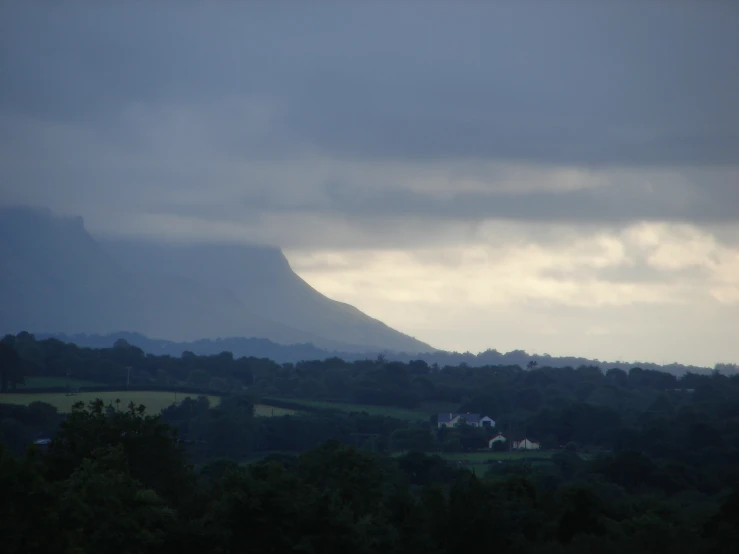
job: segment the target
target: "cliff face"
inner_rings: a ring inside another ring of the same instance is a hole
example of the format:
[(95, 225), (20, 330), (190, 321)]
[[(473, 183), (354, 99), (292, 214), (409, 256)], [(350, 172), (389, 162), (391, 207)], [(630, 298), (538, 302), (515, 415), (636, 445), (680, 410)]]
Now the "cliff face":
[(279, 249), (221, 245), (179, 247), (133, 242), (98, 242), (85, 230), (82, 218), (60, 218), (47, 211), (24, 208), (0, 208), (0, 331), (4, 333), (26, 330), (33, 332), (100, 333), (131, 331), (169, 340), (187, 340), (233, 336), (268, 338), (282, 344), (311, 342), (323, 348), (342, 350), (383, 349), (415, 352), (432, 350), (428, 346), (390, 328), (347, 305), (332, 301), (311, 288), (294, 273)]

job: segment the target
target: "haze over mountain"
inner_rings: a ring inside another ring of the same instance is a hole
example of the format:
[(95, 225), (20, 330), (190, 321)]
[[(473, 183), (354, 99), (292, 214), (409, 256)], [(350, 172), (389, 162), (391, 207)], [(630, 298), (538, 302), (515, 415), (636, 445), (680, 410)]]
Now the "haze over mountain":
[(599, 367), (605, 371), (614, 368), (626, 371), (636, 367), (643, 369), (657, 370), (677, 375), (689, 373), (710, 373), (717, 371), (724, 375), (739, 374), (739, 364), (716, 364), (712, 367), (689, 365), (677, 363), (661, 364), (645, 361), (607, 361), (574, 356), (554, 356), (533, 354), (520, 350), (501, 352), (491, 349), (476, 354), (469, 352), (451, 352), (439, 350), (425, 353), (407, 353), (386, 351), (348, 352), (321, 349), (311, 344), (278, 344), (267, 339), (247, 338), (203, 339), (186, 342), (176, 342), (149, 338), (137, 333), (81, 334), (69, 335), (61, 333), (36, 333), (36, 340), (54, 339), (84, 347), (98, 349), (111, 348), (121, 339), (149, 354), (179, 357), (186, 351), (197, 355), (214, 356), (230, 351), (234, 358), (248, 357), (268, 359), (281, 364), (337, 358), (346, 361), (356, 361), (374, 359), (381, 355), (387, 362), (404, 362), (421, 361), (440, 367), (466, 365), (471, 367), (492, 366), (517, 366), (528, 369), (530, 363), (536, 362), (536, 367), (563, 368)]
[(232, 292), (250, 312), (304, 332), (350, 344), (401, 351), (430, 351), (430, 347), (393, 330), (383, 323), (364, 314), (351, 305), (331, 300), (314, 289), (293, 272), (283, 253), (277, 248), (239, 244), (161, 244), (143, 241), (112, 239), (100, 241), (108, 254), (125, 268), (137, 274), (166, 279), (176, 276), (185, 276), (196, 282)]
[(390, 328), (350, 306), (332, 301), (315, 291), (294, 274), (278, 249), (200, 245), (184, 248), (129, 242), (109, 242), (104, 249), (85, 229), (82, 218), (61, 218), (43, 210), (0, 207), (0, 330), (5, 333), (27, 330), (41, 332), (88, 333), (132, 331), (163, 339), (184, 340), (237, 336), (266, 338), (281, 344), (312, 343), (323, 348), (355, 351), (385, 349), (412, 352), (433, 350), (429, 346)]
[[(46, 206), (58, 214), (82, 217), (93, 238), (214, 246), (208, 268), (182, 262), (190, 255), (203, 257), (199, 246), (173, 254), (178, 278), (167, 277), (153, 252), (149, 278), (135, 286), (162, 304), (151, 279), (184, 297), (176, 305), (205, 298), (187, 292), (201, 276), (229, 286), (232, 294), (209, 290), (213, 302), (234, 305), (196, 322), (173, 321), (189, 333), (208, 324), (208, 334), (249, 326), (239, 302), (249, 301), (251, 329), (261, 329), (258, 314), (290, 326), (290, 340), (305, 333), (355, 342), (365, 334), (389, 334), (371, 321), (357, 329), (349, 309), (316, 296), (291, 274), (275, 270), (260, 278), (252, 273), (252, 255), (272, 269), (283, 263), (278, 252), (233, 244), (278, 246), (297, 275), (317, 291), (447, 351), (521, 350), (594, 359), (675, 361), (709, 367), (739, 360), (739, 114), (739, 71), (739, 2), (291, 2), (289, 9), (279, 2), (104, 2), (79, 4), (0, 1), (0, 205)], [(140, 245), (105, 251), (122, 272), (143, 252)], [(274, 292), (254, 292), (251, 282), (284, 282)]]

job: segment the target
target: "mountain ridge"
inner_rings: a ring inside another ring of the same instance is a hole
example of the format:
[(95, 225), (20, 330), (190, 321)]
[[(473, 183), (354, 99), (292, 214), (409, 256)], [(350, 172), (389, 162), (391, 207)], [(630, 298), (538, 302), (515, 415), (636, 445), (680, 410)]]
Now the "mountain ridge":
[(121, 239), (102, 239), (101, 245), (120, 265), (139, 274), (164, 276), (187, 273), (193, 280), (232, 292), (253, 313), (302, 331), (365, 347), (403, 351), (429, 351), (434, 349), (428, 345), (392, 329), (382, 322), (365, 314), (353, 306), (330, 299), (313, 288), (293, 271), (281, 250), (271, 247), (240, 244), (163, 244)]
[[(287, 315), (299, 312), (284, 301), (281, 307), (282, 322), (268, 316), (269, 303), (280, 299), (280, 282), (299, 283), (285, 295), (294, 297), (301, 281), (286, 264), (277, 272), (273, 271), (262, 280), (262, 285), (250, 278), (245, 280), (258, 286), (245, 292), (233, 291), (231, 285), (244, 280), (233, 274), (233, 282), (209, 278), (220, 273), (232, 273), (239, 268), (224, 268), (224, 259), (211, 258), (210, 271), (203, 271), (203, 259), (178, 268), (182, 271), (138, 271), (136, 264), (126, 264), (120, 251), (96, 240), (86, 231), (82, 217), (59, 217), (47, 209), (0, 206), (0, 332), (11, 333), (29, 329), (46, 333), (107, 333), (130, 331), (177, 341), (234, 336), (266, 338), (281, 344), (312, 343), (327, 349), (358, 351), (381, 348), (414, 351), (434, 350), (427, 345), (357, 311), (359, 315), (334, 325), (361, 329), (357, 334), (335, 333), (339, 336), (366, 340), (344, 340), (310, 328), (311, 311), (304, 303), (333, 306), (333, 301), (322, 296), (312, 300), (312, 289), (302, 293), (302, 329), (289, 324)], [(154, 263), (158, 255), (165, 259), (167, 246), (154, 246), (154, 258), (146, 256), (147, 243), (128, 243), (130, 259)], [(265, 298), (257, 314), (247, 303), (261, 296)], [(203, 245), (197, 252), (202, 257), (209, 247)], [(326, 317), (318, 312), (316, 320)], [(321, 331), (332, 330), (324, 324)], [(260, 287), (270, 290), (265, 295)]]

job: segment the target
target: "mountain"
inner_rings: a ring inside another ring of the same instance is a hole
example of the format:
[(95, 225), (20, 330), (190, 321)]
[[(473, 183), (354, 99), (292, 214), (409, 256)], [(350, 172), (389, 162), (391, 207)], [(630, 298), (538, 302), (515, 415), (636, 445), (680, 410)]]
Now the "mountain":
[[(222, 337), (258, 337), (282, 344), (310, 343), (329, 350), (356, 351), (379, 348), (412, 352), (432, 350), (429, 346), (398, 332), (346, 305), (337, 304), (335, 326), (355, 329), (354, 335), (341, 332), (331, 335), (325, 310), (317, 309), (314, 317), (323, 323), (320, 333), (304, 323), (312, 317), (305, 309), (333, 302), (313, 291), (320, 299), (311, 304), (306, 298), (312, 289), (299, 298), (302, 303), (293, 310), (300, 315), (300, 328), (290, 325), (289, 317), (282, 317), (283, 323), (266, 315), (265, 302), (255, 302), (257, 311), (248, 302), (261, 294), (257, 289), (247, 294), (237, 286), (242, 281), (237, 274), (228, 276), (233, 281), (211, 279), (201, 266), (219, 260), (208, 258), (207, 247), (197, 247), (199, 258), (190, 259), (190, 264), (173, 265), (166, 269), (150, 256), (151, 268), (142, 262), (150, 251), (166, 257), (167, 248), (157, 249), (142, 243), (106, 244), (104, 249), (86, 230), (82, 218), (57, 217), (49, 211), (27, 208), (1, 207), (0, 212), (0, 333), (30, 331), (60, 333), (105, 333), (132, 331), (167, 340), (182, 341)], [(284, 299), (274, 311), (281, 316), (291, 313), (289, 303), (296, 293), (286, 283), (302, 282), (285, 264), (270, 266), (266, 277), (286, 287), (282, 298), (280, 287), (262, 280), (266, 298)], [(261, 258), (261, 249), (247, 249), (241, 256), (254, 255), (251, 259), (240, 258), (241, 268), (260, 267), (270, 258), (279, 260), (280, 252), (267, 249)], [(253, 271), (243, 277), (250, 288), (261, 286)], [(214, 276), (220, 271), (237, 271), (238, 267), (211, 267)], [(345, 318), (337, 317), (343, 309)], [(358, 340), (347, 341), (347, 336)]]
[(161, 278), (176, 275), (186, 275), (192, 280), (230, 291), (253, 313), (299, 330), (349, 344), (360, 345), (365, 349), (416, 352), (426, 352), (434, 350), (427, 345), (398, 332), (376, 319), (371, 318), (354, 307), (328, 298), (314, 289), (294, 272), (282, 252), (276, 248), (236, 244), (166, 245), (135, 241), (114, 240), (101, 242), (107, 253), (124, 267), (138, 274)]

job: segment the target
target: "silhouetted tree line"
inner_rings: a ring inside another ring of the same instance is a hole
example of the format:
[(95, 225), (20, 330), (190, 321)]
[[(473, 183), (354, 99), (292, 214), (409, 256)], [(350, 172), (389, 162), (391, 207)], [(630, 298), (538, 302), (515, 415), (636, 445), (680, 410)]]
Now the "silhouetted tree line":
[[(77, 405), (67, 417), (41, 402), (25, 406), (0, 405), (0, 524), (4, 552), (245, 552), (459, 552), (483, 549), (523, 553), (630, 552), (722, 553), (732, 551), (739, 536), (739, 377), (720, 374), (677, 376), (644, 368), (620, 369), (495, 366), (434, 366), (418, 360), (405, 363), (377, 359), (348, 362), (337, 358), (284, 365), (257, 358), (237, 358), (226, 352), (213, 356), (152, 356), (123, 341), (108, 349), (89, 349), (25, 334), (4, 338), (3, 366), (9, 386), (27, 376), (66, 376), (103, 382), (106, 375), (123, 376), (131, 367), (132, 383), (200, 383), (213, 389), (213, 380), (231, 391), (214, 407), (204, 398), (189, 398), (155, 416), (136, 406)], [(254, 403), (264, 395), (280, 397), (289, 403), (309, 398), (406, 407), (445, 405), (493, 416), (503, 433), (533, 436), (557, 452), (549, 462), (495, 462), (476, 474), (453, 466), (429, 452), (483, 448), (491, 431), (468, 427), (436, 431), (433, 418), (420, 425), (382, 416), (317, 409), (305, 414), (266, 418), (254, 416)], [(42, 451), (28, 445), (32, 438), (51, 435), (54, 441)], [(280, 451), (258, 462), (248, 463), (267, 451)], [(395, 458), (382, 453), (412, 450)]]
[[(120, 339), (112, 348), (90, 349), (52, 339), (38, 341), (31, 334), (23, 333), (0, 340), (4, 363), (0, 367), (8, 383), (36, 376), (69, 377), (114, 385), (130, 379), (133, 387), (186, 387), (190, 390), (224, 392), (240, 398), (247, 391), (251, 404), (264, 396), (298, 404), (301, 399), (322, 400), (439, 411), (445, 410), (488, 414), (497, 421), (497, 430), (516, 438), (527, 434), (549, 449), (573, 443), (582, 448), (611, 449), (634, 448), (654, 454), (685, 458), (700, 444), (717, 450), (715, 458), (732, 459), (739, 426), (739, 376), (718, 373), (676, 375), (643, 368), (601, 370), (592, 366), (565, 368), (505, 366), (437, 366), (417, 359), (406, 363), (379, 358), (349, 362), (338, 358), (281, 365), (267, 359), (235, 358), (229, 351), (208, 357), (186, 352), (180, 357), (150, 355)], [(361, 415), (332, 414), (325, 410), (302, 416), (261, 423), (258, 430), (250, 429), (249, 452), (261, 450), (297, 450), (331, 438), (346, 441), (348, 436), (380, 435), (370, 444), (379, 451), (418, 449), (436, 451), (474, 450), (485, 447), (489, 433), (467, 430), (425, 435), (415, 429), (395, 428), (384, 422), (381, 431), (356, 428)], [(211, 419), (222, 416), (231, 404), (227, 397), (220, 406), (193, 423), (191, 434), (208, 435), (204, 429), (220, 427)], [(8, 423), (8, 435), (19, 435), (17, 424)], [(283, 446), (293, 440), (302, 444), (297, 448)], [(166, 420), (180, 426), (179, 420), (166, 414)], [(270, 431), (269, 426), (285, 426)]]
[[(449, 465), (437, 456), (414, 452), (396, 458), (366, 452), (332, 440), (297, 456), (278, 454), (248, 465), (220, 458), (195, 468), (188, 463), (188, 448), (162, 417), (148, 416), (141, 405), (109, 410), (99, 400), (85, 407), (79, 403), (63, 422), (45, 452), (32, 447), (25, 457), (16, 458), (0, 447), (0, 530), (4, 552), (11, 554), (103, 552), (225, 554), (247, 552), (393, 553), (426, 552), (438, 554), (480, 551), (539, 553), (723, 553), (735, 550), (739, 523), (739, 491), (736, 479), (723, 475), (715, 483), (688, 461), (663, 463), (642, 452), (627, 449), (586, 461), (569, 449), (558, 454), (551, 464), (539, 466), (524, 463), (492, 465), (484, 477)], [(235, 397), (220, 417), (249, 423), (248, 399)], [(212, 409), (195, 403), (174, 407), (185, 412)], [(707, 457), (711, 444), (696, 444), (695, 449)], [(246, 433), (236, 440), (250, 441)]]
[[(246, 387), (266, 396), (321, 399), (348, 402), (415, 408), (425, 402), (448, 402), (462, 404), (466, 408), (498, 415), (513, 412), (536, 412), (546, 407), (554, 408), (576, 401), (602, 405), (621, 411), (633, 408), (646, 408), (644, 404), (653, 402), (657, 393), (667, 394), (680, 404), (677, 389), (695, 389), (697, 397), (709, 395), (735, 374), (689, 373), (681, 376), (642, 367), (634, 367), (627, 371), (614, 367), (602, 369), (591, 365), (554, 368), (540, 364), (524, 370), (522, 365), (450, 365), (430, 364), (423, 360), (391, 361), (384, 357), (349, 361), (336, 357), (318, 360), (279, 364), (266, 358), (238, 357), (227, 351), (211, 355), (197, 355), (187, 350), (180, 356), (148, 354), (121, 338), (111, 348), (84, 348), (55, 339), (38, 340), (31, 334), (21, 333), (15, 336), (9, 335), (0, 341), (2, 380), (11, 387), (22, 383), (24, 377), (52, 377), (85, 380), (108, 385), (130, 384), (136, 386), (166, 387), (183, 386), (203, 390), (226, 392), (242, 390)], [(6, 362), (2, 361), (17, 354), (17, 359)]]
[(139, 347), (149, 354), (174, 356), (178, 357), (185, 351), (204, 356), (213, 356), (225, 351), (232, 352), (235, 357), (267, 358), (278, 363), (296, 363), (303, 360), (338, 358), (348, 361), (357, 361), (383, 356), (389, 361), (409, 362), (413, 360), (422, 360), (431, 365), (450, 366), (465, 364), (473, 367), (495, 365), (518, 365), (525, 368), (531, 364), (550, 367), (572, 367), (598, 365), (627, 370), (634, 366), (681, 375), (688, 372), (697, 373), (708, 373), (716, 368), (727, 374), (739, 372), (738, 364), (718, 364), (711, 368), (676, 363), (664, 364), (645, 362), (632, 363), (624, 361), (606, 362), (575, 356), (553, 356), (546, 354), (531, 354), (521, 350), (506, 352), (489, 349), (481, 353), (437, 351), (422, 353), (408, 353), (380, 350), (374, 352), (330, 351), (319, 348), (310, 343), (286, 345), (275, 343), (267, 339), (235, 337), (178, 342), (149, 338), (138, 333), (120, 332), (105, 335), (87, 334), (42, 333), (37, 335), (40, 339), (52, 338), (90, 348), (109, 348), (120, 339)]

